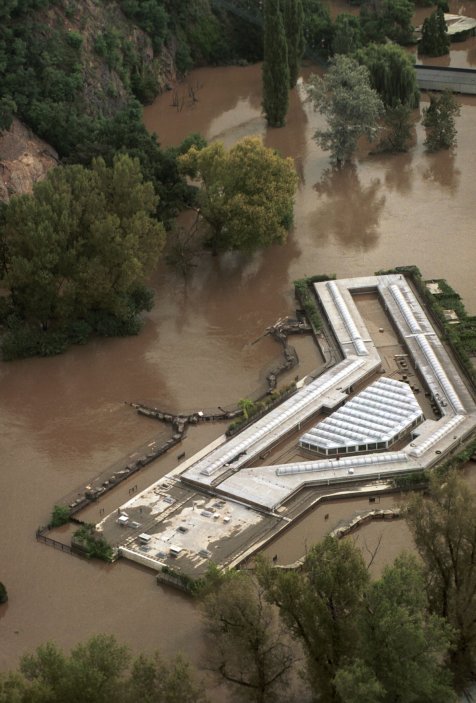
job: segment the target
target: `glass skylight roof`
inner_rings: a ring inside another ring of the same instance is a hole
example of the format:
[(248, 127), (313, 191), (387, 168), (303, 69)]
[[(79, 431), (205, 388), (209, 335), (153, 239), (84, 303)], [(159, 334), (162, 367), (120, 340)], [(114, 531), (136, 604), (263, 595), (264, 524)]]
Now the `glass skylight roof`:
[(329, 417), (321, 421), (299, 439), (300, 445), (307, 449), (345, 449), (350, 446), (357, 450), (356, 445), (365, 445), (383, 443), (387, 446), (403, 431), (423, 419), (422, 411), (413, 393), (407, 384), (388, 378), (383, 377), (368, 387), (340, 408)]

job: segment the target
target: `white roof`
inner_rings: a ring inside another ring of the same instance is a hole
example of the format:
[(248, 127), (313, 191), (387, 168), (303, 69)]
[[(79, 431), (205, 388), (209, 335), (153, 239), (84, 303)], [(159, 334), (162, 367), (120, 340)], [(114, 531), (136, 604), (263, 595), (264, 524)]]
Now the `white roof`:
[(423, 419), (422, 411), (413, 393), (406, 383), (384, 377), (369, 386), (327, 418), (316, 425), (300, 438), (300, 444), (305, 443), (329, 449), (333, 448), (354, 447), (361, 444), (388, 442), (418, 419)]

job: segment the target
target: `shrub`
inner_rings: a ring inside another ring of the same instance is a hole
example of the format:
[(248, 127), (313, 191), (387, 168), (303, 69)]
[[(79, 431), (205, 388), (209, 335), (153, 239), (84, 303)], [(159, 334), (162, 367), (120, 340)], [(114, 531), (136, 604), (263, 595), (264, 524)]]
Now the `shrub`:
[(58, 527), (67, 523), (68, 523), (70, 516), (70, 511), (67, 506), (55, 505), (52, 512), (50, 523), (50, 527)]
[(0, 604), (6, 603), (8, 599), (8, 596), (6, 588), (2, 582), (0, 582)]
[(110, 563), (113, 559), (113, 550), (106, 540), (96, 535), (94, 525), (90, 524), (84, 524), (73, 534), (73, 543), (75, 543), (79, 549), (85, 553), (88, 558), (96, 558)]

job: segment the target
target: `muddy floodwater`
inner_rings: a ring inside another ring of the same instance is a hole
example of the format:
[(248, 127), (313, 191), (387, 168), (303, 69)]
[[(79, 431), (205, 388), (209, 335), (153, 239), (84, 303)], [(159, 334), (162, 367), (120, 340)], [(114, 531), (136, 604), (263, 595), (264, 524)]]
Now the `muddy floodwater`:
[[(177, 592), (157, 586), (151, 573), (122, 562), (112, 566), (92, 564), (35, 543), (35, 527), (46, 524), (53, 502), (163, 431), (154, 421), (138, 417), (124, 401), (151, 402), (166, 409), (181, 410), (228, 404), (262, 387), (264, 374), (280, 351), (268, 336), (259, 340), (266, 327), (294, 309), (292, 281), (307, 274), (335, 273), (339, 276), (357, 276), (401, 264), (416, 263), (426, 277), (445, 277), (462, 295), (469, 312), (476, 313), (476, 288), (474, 284), (476, 202), (474, 196), (476, 152), (476, 99), (462, 98), (461, 116), (457, 119), (458, 145), (455, 153), (424, 154), (420, 119), (415, 115), (417, 145), (407, 154), (395, 156), (368, 156), (363, 148), (354, 165), (332, 174), (327, 155), (316, 146), (311, 136), (321, 121), (304, 100), (303, 89), (292, 91), (287, 127), (268, 131), (260, 112), (260, 66), (196, 70), (176, 90), (186, 96), (188, 83), (195, 86), (199, 102), (189, 105), (186, 98), (181, 112), (172, 106), (172, 93), (164, 94), (143, 113), (147, 127), (157, 133), (163, 145), (178, 144), (190, 131), (199, 131), (208, 139), (222, 139), (228, 146), (247, 134), (261, 135), (267, 144), (294, 158), (301, 181), (296, 199), (294, 228), (286, 244), (248, 258), (234, 253), (215, 258), (204, 256), (187, 281), (162, 266), (153, 277), (157, 301), (138, 338), (99, 340), (55, 358), (0, 364), (1, 482), (0, 580), (6, 584), (11, 599), (0, 611), (0, 670), (15, 666), (20, 655), (49, 639), (67, 647), (97, 632), (113, 633), (137, 651), (161, 648), (166, 655), (181, 650), (198, 662), (201, 654), (200, 618), (193, 604)], [(323, 534), (322, 515), (315, 513), (282, 538), (281, 555), (290, 557)], [(141, 488), (178, 463), (176, 451), (132, 479)], [(191, 430), (183, 448), (189, 456), (223, 430), (212, 426)], [(301, 375), (318, 365), (318, 356), (308, 339), (297, 342), (302, 361)], [(410, 539), (398, 522), (384, 529), (394, 535), (392, 545), (410, 546)], [(130, 487), (126, 482), (107, 498), (107, 510), (126, 501)], [(345, 501), (332, 509), (340, 520), (356, 509)], [(89, 510), (88, 519), (97, 520), (100, 503)], [(394, 556), (395, 549), (387, 546), (379, 553)]]

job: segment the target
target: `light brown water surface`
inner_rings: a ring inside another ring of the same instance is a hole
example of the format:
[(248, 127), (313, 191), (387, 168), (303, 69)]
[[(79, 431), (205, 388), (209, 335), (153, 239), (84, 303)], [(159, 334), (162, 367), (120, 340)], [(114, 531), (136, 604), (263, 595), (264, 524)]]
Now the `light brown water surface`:
[[(155, 276), (156, 304), (138, 338), (100, 340), (52, 359), (37, 359), (0, 364), (1, 480), (0, 580), (6, 584), (11, 599), (0, 611), (0, 670), (16, 665), (20, 655), (48, 638), (66, 647), (98, 631), (113, 633), (137, 650), (159, 647), (168, 654), (180, 649), (199, 659), (201, 635), (198, 616), (192, 603), (173, 591), (157, 587), (151, 574), (124, 563), (99, 567), (34, 542), (34, 529), (47, 521), (53, 502), (160, 432), (155, 422), (137, 416), (123, 401), (148, 401), (172, 409), (193, 409), (231, 403), (263, 385), (263, 370), (278, 354), (277, 346), (267, 337), (253, 345), (270, 323), (293, 311), (292, 280), (307, 274), (335, 272), (339, 276), (362, 275), (399, 264), (416, 263), (427, 277), (444, 277), (461, 293), (470, 312), (476, 312), (474, 219), (476, 214), (474, 191), (476, 128), (474, 101), (464, 100), (458, 124), (458, 147), (454, 155), (444, 152), (430, 157), (423, 152), (421, 126), (416, 127), (418, 143), (410, 153), (397, 156), (369, 156), (362, 149), (354, 166), (337, 173), (329, 172), (328, 156), (317, 147), (311, 138), (320, 120), (296, 89), (292, 93), (287, 128), (267, 131), (260, 110), (260, 66), (195, 70), (188, 80), (197, 85), (199, 102), (178, 112), (170, 106), (171, 94), (164, 95), (145, 111), (145, 124), (157, 132), (163, 145), (176, 144), (191, 131), (200, 131), (209, 139), (223, 139), (228, 146), (246, 134), (260, 134), (267, 144), (294, 158), (301, 179), (295, 207), (295, 226), (286, 244), (249, 257), (231, 253), (218, 258), (204, 257), (187, 282), (162, 266)], [(185, 446), (188, 455), (223, 430), (217, 426), (192, 430)], [(141, 487), (176, 463), (176, 452), (134, 480)], [(304, 360), (300, 375), (312, 369), (317, 360), (305, 340), (299, 347)], [(128, 484), (118, 489), (116, 505), (127, 498)], [(101, 505), (91, 507), (88, 519), (94, 520)], [(116, 499), (112, 495), (104, 505), (109, 509)]]

